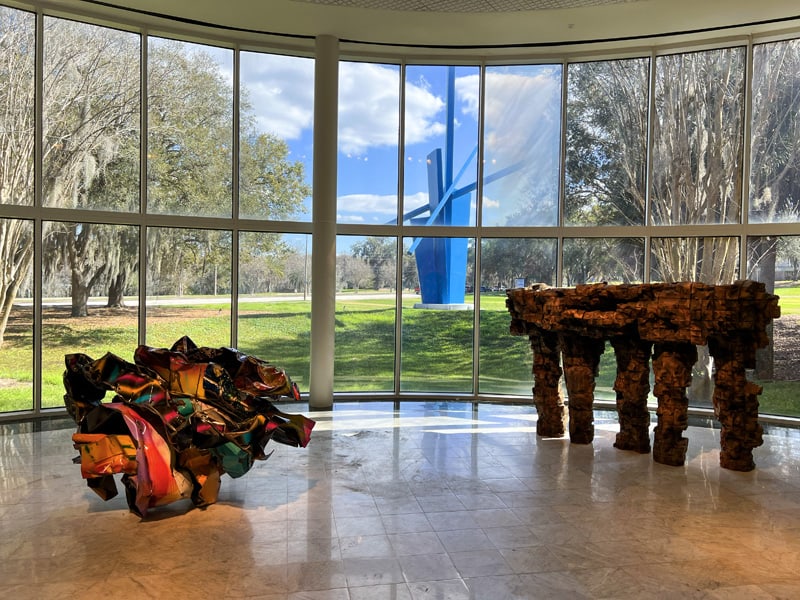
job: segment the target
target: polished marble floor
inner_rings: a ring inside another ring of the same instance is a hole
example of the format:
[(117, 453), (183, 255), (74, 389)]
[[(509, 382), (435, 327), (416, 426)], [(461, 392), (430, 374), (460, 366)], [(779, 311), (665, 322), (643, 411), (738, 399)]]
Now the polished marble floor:
[(224, 476), (219, 502), (202, 511), (183, 501), (152, 510), (144, 521), (129, 512), (123, 495), (105, 503), (87, 488), (72, 460), (71, 427), (66, 421), (46, 431), (31, 431), (32, 424), (0, 425), (0, 598), (257, 598), (265, 600), (479, 600), (579, 598), (694, 598), (745, 599), (800, 598), (800, 436), (796, 430), (771, 429), (755, 453), (757, 469), (746, 474), (719, 469), (718, 430), (701, 423), (685, 433), (691, 442), (685, 467), (656, 465), (650, 457), (612, 448), (617, 421), (612, 413), (596, 414), (596, 438), (590, 446), (571, 445), (567, 439), (542, 439), (535, 436), (535, 412), (531, 407), (487, 404), (413, 402), (396, 412), (389, 403), (341, 403), (331, 412), (310, 412), (304, 404), (283, 406), (285, 410), (307, 414), (318, 422), (307, 449), (270, 444), (275, 453), (238, 480)]

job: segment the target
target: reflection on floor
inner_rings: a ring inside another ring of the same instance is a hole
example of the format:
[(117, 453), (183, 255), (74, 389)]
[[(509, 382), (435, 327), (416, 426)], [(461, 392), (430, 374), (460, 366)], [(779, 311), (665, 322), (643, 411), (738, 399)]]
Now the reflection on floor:
[(398, 413), (387, 403), (341, 403), (332, 412), (309, 412), (306, 406), (293, 404), (286, 409), (307, 414), (319, 421), (308, 449), (271, 445), (275, 454), (237, 481), (224, 476), (219, 502), (202, 511), (187, 501), (152, 510), (144, 522), (129, 512), (122, 496), (105, 503), (87, 488), (72, 460), (71, 426), (30, 433), (31, 424), (0, 426), (0, 598), (257, 598), (265, 600), (366, 600), (592, 598), (800, 598), (800, 435), (794, 430), (770, 429), (763, 446), (755, 450), (756, 471), (743, 473), (719, 469), (718, 429), (691, 426), (686, 466), (670, 467), (654, 463), (651, 456), (614, 450), (615, 416), (598, 412), (596, 440), (589, 446), (571, 445), (567, 439), (537, 439), (534, 410), (529, 407), (458, 403), (404, 403)]

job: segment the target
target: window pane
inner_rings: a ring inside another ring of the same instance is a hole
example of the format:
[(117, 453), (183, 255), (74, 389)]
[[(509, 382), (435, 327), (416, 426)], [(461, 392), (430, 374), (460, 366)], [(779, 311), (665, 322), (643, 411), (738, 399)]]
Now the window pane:
[(725, 285), (733, 283), (739, 276), (739, 248), (738, 237), (702, 237), (692, 238), (683, 237), (679, 238), (652, 238), (651, 243), (651, 282), (674, 282), (695, 281), (713, 285)]
[(311, 265), (311, 240), (309, 235), (296, 235), (262, 232), (242, 232), (239, 237), (238, 326), (237, 348), (284, 369), (303, 392), (308, 391), (310, 366), (310, 334), (311, 298), (310, 287)]
[(337, 221), (341, 223), (361, 223), (376, 224), (395, 223), (397, 216), (399, 125), (399, 67), (393, 65), (341, 62), (339, 80), (338, 132), (339, 137), (338, 160)]
[(748, 278), (763, 282), (768, 291), (779, 296), (781, 316), (772, 323), (768, 332), (771, 338), (768, 346), (757, 351), (753, 379), (764, 388), (759, 398), (761, 414), (773, 414), (800, 417), (800, 354), (797, 350), (800, 340), (800, 236), (781, 236), (777, 237), (748, 237)]
[(233, 51), (224, 49), (157, 38), (149, 38), (148, 65), (148, 212), (195, 216), (231, 216), (232, 139), (232, 91)]
[(613, 284), (628, 283), (641, 283), (644, 279), (644, 238), (565, 238), (563, 244), (563, 281), (565, 286), (574, 286), (580, 284), (605, 282)]
[(64, 355), (70, 353), (84, 353), (96, 360), (109, 351), (131, 362), (138, 340), (138, 310), (136, 298), (138, 291), (138, 228), (133, 226), (64, 222), (44, 222), (42, 294), (43, 298), (42, 349), (42, 407), (63, 407), (63, 387)]
[(34, 14), (0, 6), (0, 60), (3, 66), (0, 70), (0, 121), (0, 156), (4, 156), (4, 168), (0, 170), (0, 204), (33, 205), (34, 111), (34, 94), (35, 18)]
[(510, 318), (506, 305), (506, 288), (522, 287), (535, 283), (555, 284), (557, 242), (553, 239), (498, 238), (481, 240), (480, 326), (479, 387), (480, 393), (530, 396), (533, 382), (531, 369), (532, 361), (530, 346), (527, 339), (516, 338), (510, 335)]
[(479, 99), (479, 69), (475, 67), (433, 66), (409, 66), (406, 70), (405, 90), (404, 177), (403, 222), (416, 224), (465, 226), (475, 224), (474, 194), (477, 172), (478, 115)]
[[(9, 219), (0, 219), (0, 237), (5, 241), (0, 250), (0, 262), (3, 266), (3, 276), (0, 280), (0, 292), (3, 298), (11, 297), (13, 301), (2, 306), (0, 316), (0, 344), (2, 348), (0, 355), (0, 412), (33, 409), (33, 321), (34, 317), (33, 302), (33, 221)], [(61, 364), (63, 370), (63, 356)]]
[(339, 236), (337, 243), (337, 291), (335, 345), (335, 391), (394, 391), (396, 297), (395, 293), (397, 261), (396, 238), (371, 236), (365, 238), (352, 236)]
[(736, 223), (740, 221), (744, 71), (745, 48), (726, 49), (658, 57), (656, 61), (656, 87), (651, 196), (653, 223), (657, 225)]
[(644, 225), (647, 126), (648, 114), (648, 58), (569, 64), (568, 69), (567, 130), (565, 199), (565, 225)]
[(482, 204), (482, 224), (489, 226), (529, 226), (556, 225), (558, 212), (558, 190), (561, 120), (561, 89), (562, 67), (557, 65), (486, 67), (483, 193)]
[(45, 17), (43, 71), (43, 143), (42, 198), (45, 206), (123, 211), (137, 211), (139, 205), (140, 37), (135, 34), (77, 22)]
[(751, 222), (800, 222), (800, 40), (796, 40), (754, 46), (753, 63), (750, 192), (750, 206), (749, 217)]
[(311, 202), (314, 66), (314, 59), (242, 51), (240, 55), (240, 97), (239, 212), (242, 217), (260, 219), (306, 221), (310, 220)]
[(147, 228), (147, 279), (146, 344), (156, 347), (169, 347), (181, 337), (188, 336), (199, 346), (221, 347), (231, 345), (231, 231), (170, 228)]
[(473, 279), (467, 277), (467, 272), (474, 273), (473, 267), (468, 268), (468, 246), (472, 241), (465, 238), (422, 238), (416, 240), (409, 238), (404, 241), (404, 248), (416, 248), (414, 257), (404, 251), (404, 283), (408, 279), (409, 284), (420, 291), (420, 296), (402, 301), (401, 371), (400, 391), (472, 393), (473, 387), (472, 380), (473, 362), (472, 354), (474, 318), (471, 304), (465, 303), (465, 289), (474, 285)]

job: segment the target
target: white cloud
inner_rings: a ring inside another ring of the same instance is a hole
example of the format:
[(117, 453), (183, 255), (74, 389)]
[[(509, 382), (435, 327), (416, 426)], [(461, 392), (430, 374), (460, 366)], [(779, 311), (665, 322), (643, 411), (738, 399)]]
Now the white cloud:
[(428, 205), (429, 198), (427, 192), (418, 192), (414, 194), (405, 195), (404, 200), (404, 212), (409, 212), (414, 209), (419, 207)]
[[(397, 146), (399, 139), (399, 68), (374, 64), (345, 62), (340, 64), (339, 93), (339, 147), (342, 152), (362, 156), (371, 148)], [(422, 142), (444, 131), (444, 124), (436, 119), (441, 117), (444, 102), (428, 90), (427, 82), (422, 80), (406, 84), (406, 145)]]
[(241, 83), (247, 94), (246, 100), (251, 106), (259, 130), (274, 134), (283, 139), (299, 139), (304, 130), (311, 128), (313, 121), (314, 63), (312, 59), (288, 56), (241, 52)]
[(390, 221), (396, 214), (397, 195), (358, 194), (339, 195), (337, 202), (338, 210), (341, 215), (349, 221), (353, 221), (357, 219), (364, 221), (364, 217), (375, 216), (380, 217), (381, 221)]
[[(339, 221), (354, 223), (359, 223), (369, 221), (375, 223), (388, 223), (395, 219), (397, 210), (396, 203), (397, 199), (395, 195), (360, 194), (339, 195), (337, 202), (338, 213), (337, 217)], [(427, 193), (421, 192), (405, 196), (404, 212), (408, 212), (420, 206), (427, 205), (428, 201)]]

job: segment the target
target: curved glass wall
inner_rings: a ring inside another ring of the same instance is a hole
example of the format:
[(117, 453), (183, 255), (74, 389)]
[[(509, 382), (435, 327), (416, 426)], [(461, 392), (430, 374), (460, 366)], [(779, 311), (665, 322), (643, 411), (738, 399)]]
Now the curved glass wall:
[[(337, 395), (500, 397), (529, 398), (531, 383), (529, 342), (509, 335), (504, 289), (538, 282), (567, 286), (590, 282), (698, 281), (727, 284), (743, 276), (761, 281), (781, 297), (782, 315), (773, 325), (772, 343), (760, 353), (752, 377), (762, 386), (761, 413), (800, 416), (796, 356), (800, 295), (800, 38), (723, 44), (705, 50), (649, 52), (618, 58), (570, 57), (562, 61), (448, 62), (340, 60), (337, 98), (314, 98), (314, 57), (272, 48), (172, 38), (0, 6), (0, 265), (0, 415), (61, 407), (63, 355), (70, 352), (132, 354), (135, 344), (169, 345), (185, 334), (204, 345), (232, 345), (284, 366), (305, 392), (310, 374), (313, 223), (312, 157), (315, 101), (338, 103), (337, 170), (334, 390)], [(689, 398), (694, 406), (708, 406), (712, 365), (702, 348)], [(597, 397), (614, 396), (611, 352), (601, 363)]]

